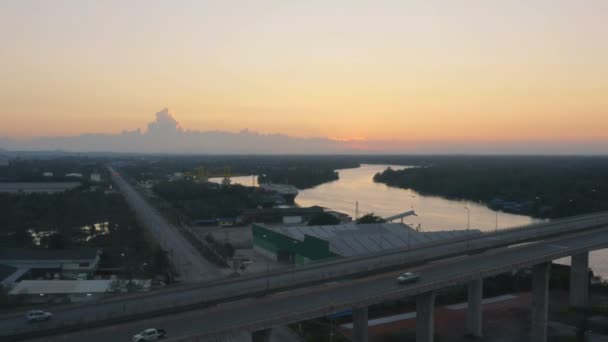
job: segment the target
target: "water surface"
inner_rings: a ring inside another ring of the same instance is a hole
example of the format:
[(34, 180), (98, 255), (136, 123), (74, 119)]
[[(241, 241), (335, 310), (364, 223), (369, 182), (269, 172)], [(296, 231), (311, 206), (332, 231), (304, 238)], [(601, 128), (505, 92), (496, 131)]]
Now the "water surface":
[[(384, 165), (369, 165), (365, 164), (358, 168), (339, 170), (339, 180), (322, 184), (311, 189), (301, 190), (296, 199), (296, 203), (301, 206), (320, 205), (356, 217), (358, 203), (358, 217), (371, 212), (383, 217), (394, 215), (409, 210), (414, 210), (418, 216), (410, 216), (403, 219), (405, 223), (415, 228), (419, 227), (424, 231), (430, 231), (460, 229), (476, 229), (487, 231), (531, 224), (540, 220), (526, 216), (494, 211), (482, 204), (469, 201), (452, 200), (439, 197), (422, 195), (410, 189), (400, 189), (373, 182), (373, 176), (389, 167), (396, 169), (404, 169), (408, 166)], [(608, 279), (608, 249), (590, 253), (590, 264), (595, 273)], [(231, 177), (233, 183), (249, 186), (257, 186), (257, 176)], [(570, 257), (555, 261), (559, 263), (570, 264)]]

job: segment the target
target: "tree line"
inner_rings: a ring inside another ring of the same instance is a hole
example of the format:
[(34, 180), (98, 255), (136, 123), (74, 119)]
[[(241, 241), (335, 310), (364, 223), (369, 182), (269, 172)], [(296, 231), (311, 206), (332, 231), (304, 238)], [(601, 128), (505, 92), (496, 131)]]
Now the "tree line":
[(563, 217), (599, 211), (608, 210), (608, 158), (578, 157), (465, 157), (458, 159), (453, 159), (427, 166), (400, 170), (388, 169), (374, 176), (374, 181), (397, 187), (412, 189), (422, 194), (481, 202), (495, 209), (547, 218)]

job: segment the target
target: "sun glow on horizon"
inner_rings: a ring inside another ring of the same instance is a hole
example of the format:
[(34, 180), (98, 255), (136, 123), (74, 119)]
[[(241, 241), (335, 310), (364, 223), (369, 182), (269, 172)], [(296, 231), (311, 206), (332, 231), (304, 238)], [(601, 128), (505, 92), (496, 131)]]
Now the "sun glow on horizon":
[(537, 141), (576, 142), (608, 143), (608, 44), (604, 43), (608, 27), (608, 2), (596, 1), (539, 0), (535, 4), (473, 0), (467, 6), (443, 0), (381, 1), (327, 1), (313, 0), (303, 3), (268, 0), (260, 4), (206, 1), (177, 5), (159, 1), (47, 2), (10, 0), (0, 4), (0, 38), (3, 42), (0, 84), (0, 97), (2, 101), (0, 137), (68, 136), (90, 133), (113, 133), (143, 129), (158, 109), (170, 104), (184, 130), (239, 132), (244, 129), (263, 134), (283, 134), (302, 138), (325, 137), (354, 146), (411, 146), (419, 144), (489, 143)]

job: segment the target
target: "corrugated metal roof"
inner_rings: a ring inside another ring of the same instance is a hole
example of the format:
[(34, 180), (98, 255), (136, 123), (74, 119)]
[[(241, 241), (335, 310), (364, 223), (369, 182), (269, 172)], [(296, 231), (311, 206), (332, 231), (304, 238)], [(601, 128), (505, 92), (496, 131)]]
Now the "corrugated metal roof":
[(58, 294), (81, 293), (98, 293), (107, 292), (110, 288), (112, 280), (23, 280), (15, 285), (15, 286), (9, 293), (13, 295), (18, 294)]
[[(363, 255), (383, 250), (410, 246), (413, 247), (419, 244), (466, 235), (468, 231), (447, 231), (419, 232), (404, 224), (395, 223), (358, 224), (352, 223), (338, 225), (326, 226), (285, 226), (265, 227), (297, 240), (303, 241), (306, 234), (329, 242), (331, 252), (343, 256), (352, 256)], [(479, 230), (472, 230), (468, 233), (479, 233)]]
[(9, 248), (0, 250), (0, 260), (10, 261), (25, 260), (83, 260), (91, 260), (96, 258), (99, 250), (95, 248), (81, 247), (83, 248), (65, 249), (45, 249), (41, 248), (37, 249), (25, 249)]

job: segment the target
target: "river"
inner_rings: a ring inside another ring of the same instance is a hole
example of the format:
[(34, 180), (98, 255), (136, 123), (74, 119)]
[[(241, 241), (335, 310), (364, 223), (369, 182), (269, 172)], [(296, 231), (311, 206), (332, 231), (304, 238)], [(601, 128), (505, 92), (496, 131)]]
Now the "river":
[[(487, 231), (531, 224), (540, 221), (528, 216), (497, 212), (477, 202), (452, 200), (439, 197), (422, 195), (410, 189), (400, 189), (373, 182), (373, 176), (389, 167), (396, 169), (408, 168), (408, 166), (386, 165), (372, 165), (364, 164), (358, 168), (338, 170), (339, 174), (339, 180), (322, 184), (310, 189), (301, 190), (296, 199), (296, 203), (301, 206), (308, 206), (317, 205), (348, 214), (355, 218), (358, 204), (358, 216), (370, 213), (385, 217), (413, 209), (417, 215), (405, 217), (404, 222), (414, 228), (419, 227), (424, 231), (467, 229), (476, 229)], [(590, 253), (590, 264), (595, 273), (605, 278), (608, 278), (608, 250), (603, 250)], [(232, 177), (231, 182), (248, 186), (257, 185), (257, 176)], [(564, 258), (555, 262), (569, 264), (569, 258)]]

